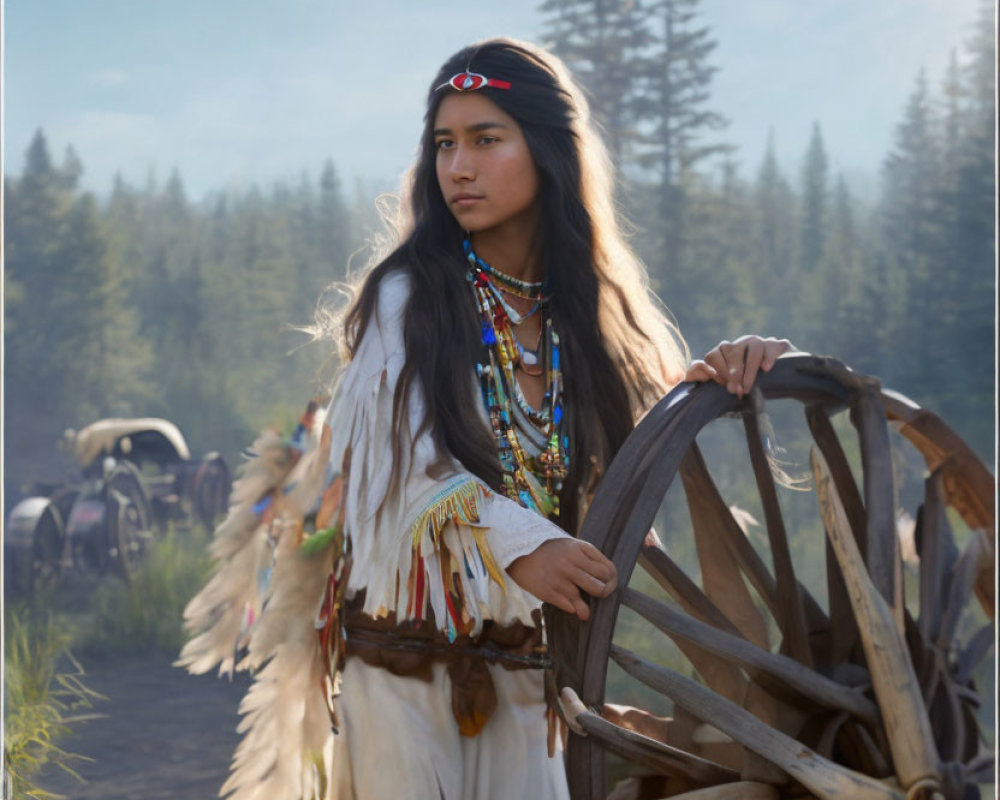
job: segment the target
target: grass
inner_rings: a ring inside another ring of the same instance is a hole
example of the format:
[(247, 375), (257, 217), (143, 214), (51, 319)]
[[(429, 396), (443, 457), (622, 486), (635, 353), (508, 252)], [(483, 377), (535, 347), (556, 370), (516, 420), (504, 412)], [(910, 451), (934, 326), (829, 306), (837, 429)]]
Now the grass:
[(171, 527), (165, 535), (156, 537), (132, 580), (128, 584), (108, 575), (96, 585), (85, 622), (79, 629), (83, 635), (77, 646), (81, 653), (101, 656), (144, 652), (159, 650), (177, 653), (186, 639), (182, 624), (182, 612), (187, 602), (204, 584), (210, 575), (211, 561), (207, 551), (208, 535), (201, 529), (181, 532)]
[(76, 725), (100, 715), (90, 712), (94, 702), (103, 699), (86, 687), (83, 669), (70, 651), (86, 656), (104, 658), (158, 650), (177, 654), (185, 639), (182, 623), (183, 607), (209, 577), (211, 561), (207, 551), (208, 535), (202, 530), (180, 532), (173, 528), (155, 538), (132, 581), (127, 584), (114, 576), (65, 576), (60, 586), (36, 594), (29, 602), (6, 607), (4, 630), (5, 644), (4, 798), (15, 800), (54, 800), (60, 796), (41, 789), (33, 781), (43, 767), (53, 764), (79, 779), (72, 765), (83, 758), (63, 750), (58, 744)]
[(42, 790), (33, 783), (34, 777), (45, 764), (54, 764), (78, 778), (70, 763), (82, 758), (58, 748), (57, 741), (75, 725), (98, 716), (89, 712), (94, 702), (102, 698), (87, 688), (83, 681), (83, 670), (69, 652), (71, 637), (65, 625), (50, 613), (43, 615), (26, 606), (8, 609), (5, 615), (5, 668), (4, 767), (5, 795), (17, 800), (24, 798), (50, 800), (59, 796)]

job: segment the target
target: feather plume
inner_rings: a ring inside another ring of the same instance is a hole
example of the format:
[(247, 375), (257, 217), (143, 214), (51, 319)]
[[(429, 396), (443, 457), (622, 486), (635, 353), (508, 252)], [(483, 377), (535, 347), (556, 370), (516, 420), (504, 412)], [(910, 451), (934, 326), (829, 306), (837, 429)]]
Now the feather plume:
[(325, 769), (317, 769), (333, 735), (324, 691), (328, 678), (314, 622), (333, 566), (334, 548), (330, 547), (310, 556), (299, 547), (297, 523), (293, 522), (279, 537), (272, 594), (251, 640), (247, 662), (262, 666), (240, 708), (243, 718), (237, 730), (245, 735), (236, 751), (230, 778), (223, 787), (222, 794), (232, 792), (230, 800), (296, 800), (322, 796)]
[(252, 459), (244, 465), (241, 476), (234, 486), (229, 513), (217, 529), (210, 550), (217, 563), (215, 572), (207, 584), (188, 604), (184, 611), (185, 627), (194, 636), (184, 647), (176, 664), (195, 674), (207, 672), (218, 664), (220, 675), (252, 664), (236, 664), (236, 654), (247, 645), (266, 602), (275, 562), (275, 548), (288, 519), (302, 519), (316, 505), (327, 476), (331, 436), (329, 428), (324, 425), (314, 430), (309, 443), (313, 448), (304, 454), (273, 431), (260, 436), (251, 449)]

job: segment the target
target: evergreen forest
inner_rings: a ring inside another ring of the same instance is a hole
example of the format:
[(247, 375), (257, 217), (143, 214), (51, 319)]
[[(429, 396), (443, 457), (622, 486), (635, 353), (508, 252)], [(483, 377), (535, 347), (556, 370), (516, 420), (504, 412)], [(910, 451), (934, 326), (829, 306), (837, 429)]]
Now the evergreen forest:
[[(991, 462), (994, 442), (995, 286), (995, 51), (992, 4), (987, 1), (944, 75), (914, 75), (912, 94), (900, 112), (891, 150), (883, 157), (877, 197), (859, 196), (844, 175), (835, 174), (819, 123), (797, 174), (783, 172), (772, 144), (754, 169), (745, 172), (726, 136), (725, 109), (713, 105), (713, 33), (699, 22), (699, 0), (653, 0), (615, 5), (596, 0), (544, 0), (543, 40), (564, 58), (584, 85), (619, 172), (619, 203), (635, 230), (633, 241), (649, 268), (653, 287), (674, 314), (694, 355), (747, 331), (788, 337), (801, 349), (835, 356), (937, 412)], [(5, 481), (8, 509), (32, 483), (69, 477), (75, 468), (55, 446), (63, 431), (109, 416), (164, 416), (179, 425), (195, 454), (218, 449), (230, 464), (263, 426), (288, 427), (330, 373), (331, 343), (310, 344), (300, 327), (309, 323), (329, 287), (365, 258), (355, 254), (378, 223), (371, 197), (345, 191), (333, 159), (309, 174), (268, 188), (218, 192), (196, 203), (187, 198), (180, 174), (136, 186), (119, 179), (106, 197), (81, 189), (84, 165), (72, 149), (54, 156), (41, 129), (26, 152), (23, 169), (5, 178)]]

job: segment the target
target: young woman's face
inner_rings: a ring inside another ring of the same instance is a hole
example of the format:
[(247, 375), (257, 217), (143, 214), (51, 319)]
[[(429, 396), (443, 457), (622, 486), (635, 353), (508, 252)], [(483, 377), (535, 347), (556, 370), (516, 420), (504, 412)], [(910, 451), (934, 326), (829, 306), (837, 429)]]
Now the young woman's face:
[(538, 173), (520, 127), (516, 121), (485, 96), (471, 92), (464, 94), (449, 94), (440, 104), (434, 122), (437, 179), (445, 202), (462, 228), (471, 233), (480, 233), (504, 227), (512, 234), (532, 235), (537, 218)]

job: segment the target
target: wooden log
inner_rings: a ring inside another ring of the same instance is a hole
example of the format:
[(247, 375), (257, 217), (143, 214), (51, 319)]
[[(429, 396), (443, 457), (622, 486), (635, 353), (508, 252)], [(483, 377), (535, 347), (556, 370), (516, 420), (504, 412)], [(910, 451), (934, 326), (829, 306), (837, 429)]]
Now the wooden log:
[(611, 645), (611, 656), (628, 674), (672, 699), (677, 704), (716, 727), (749, 749), (776, 765), (824, 800), (904, 800), (903, 794), (876, 780), (852, 771), (824, 758), (794, 739), (764, 723), (748, 712), (694, 681), (660, 665), (654, 664), (619, 646)]
[(919, 781), (936, 780), (940, 786), (939, 759), (934, 743), (933, 733), (905, 643), (900, 635), (888, 603), (868, 577), (863, 559), (858, 549), (821, 453), (814, 446), (811, 458), (821, 516), (843, 572), (857, 620), (875, 694), (881, 711), (896, 772), (902, 786), (907, 788)]
[(638, 613), (668, 635), (688, 640), (702, 648), (739, 664), (750, 671), (752, 677), (767, 688), (774, 686), (782, 687), (785, 695), (790, 693), (822, 708), (843, 710), (868, 723), (875, 724), (879, 718), (878, 707), (862, 695), (804, 666), (792, 658), (760, 649), (744, 639), (716, 629), (630, 588), (625, 588), (623, 595), (623, 603)]

